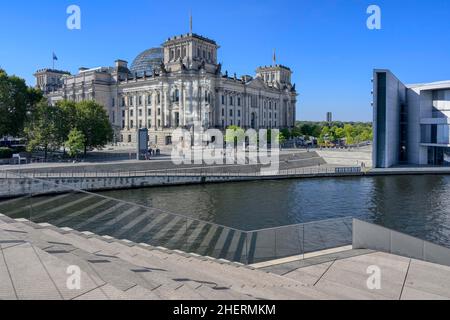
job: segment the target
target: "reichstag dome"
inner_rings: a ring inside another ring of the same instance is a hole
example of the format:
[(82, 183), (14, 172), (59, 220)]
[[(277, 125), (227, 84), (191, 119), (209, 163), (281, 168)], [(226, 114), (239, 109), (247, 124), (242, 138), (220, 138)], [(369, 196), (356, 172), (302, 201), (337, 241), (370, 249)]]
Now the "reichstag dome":
[(147, 75), (152, 75), (153, 71), (158, 69), (163, 61), (163, 48), (152, 48), (147, 50), (146, 50), (137, 56), (133, 62), (130, 68), (131, 73), (139, 76), (143, 76), (145, 71)]

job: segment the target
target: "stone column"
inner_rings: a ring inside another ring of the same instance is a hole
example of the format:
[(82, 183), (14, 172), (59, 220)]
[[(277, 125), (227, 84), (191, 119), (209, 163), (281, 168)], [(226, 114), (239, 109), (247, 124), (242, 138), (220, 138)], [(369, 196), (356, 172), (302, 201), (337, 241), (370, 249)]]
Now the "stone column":
[(185, 98), (185, 87), (183, 83), (181, 85), (180, 92), (179, 111), (179, 126), (184, 126), (185, 124), (185, 107), (186, 103)]
[(163, 92), (163, 100), (162, 117), (162, 126), (165, 127), (168, 125), (167, 112), (168, 114), (168, 106), (169, 100), (168, 102), (169, 96), (169, 92), (168, 94), (167, 89), (164, 89)]
[(154, 129), (154, 131), (156, 131), (157, 125), (157, 111), (159, 106), (157, 104), (157, 97), (158, 93), (157, 91), (153, 91), (152, 94), (152, 118), (153, 118), (152, 122), (152, 126)]

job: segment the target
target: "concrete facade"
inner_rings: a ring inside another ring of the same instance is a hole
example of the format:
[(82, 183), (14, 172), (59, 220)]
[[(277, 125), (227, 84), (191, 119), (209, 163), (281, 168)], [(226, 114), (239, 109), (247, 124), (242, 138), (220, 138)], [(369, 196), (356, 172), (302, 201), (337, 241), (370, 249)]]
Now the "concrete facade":
[[(141, 74), (130, 72), (127, 61), (117, 60), (114, 67), (103, 67), (91, 69), (81, 68), (76, 76), (60, 73), (57, 87), (46, 87), (43, 80), (52, 70), (42, 70), (36, 74), (37, 84), (46, 94), (51, 104), (64, 100), (81, 101), (93, 99), (104, 106), (115, 129), (115, 143), (135, 144), (138, 128), (149, 128), (151, 145), (160, 146), (172, 144), (172, 132), (178, 128), (192, 129), (195, 123), (201, 123), (204, 128), (224, 129), (233, 125), (248, 129), (289, 128), (295, 126), (297, 96), (295, 85), (291, 83), (292, 71), (287, 67), (277, 64), (257, 68), (255, 77), (246, 75), (239, 78), (235, 74), (229, 77), (228, 72), (222, 72), (222, 67), (218, 60), (218, 45), (215, 41), (192, 33), (170, 38), (162, 45), (164, 61), (159, 68), (153, 68), (152, 74), (145, 72)], [(139, 60), (146, 59), (140, 53)]]
[(374, 134), (373, 164), (375, 168), (387, 168), (399, 165), (424, 165), (445, 166), (450, 165), (450, 141), (449, 137), (450, 127), (450, 81), (437, 82), (425, 84), (404, 85), (390, 70), (374, 69), (373, 86)]

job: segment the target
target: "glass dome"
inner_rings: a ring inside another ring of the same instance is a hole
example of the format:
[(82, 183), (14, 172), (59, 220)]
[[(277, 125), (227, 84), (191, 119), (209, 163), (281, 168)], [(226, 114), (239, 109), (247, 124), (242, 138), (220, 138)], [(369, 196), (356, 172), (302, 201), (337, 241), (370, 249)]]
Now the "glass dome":
[(136, 74), (139, 76), (143, 76), (145, 71), (148, 76), (152, 74), (154, 69), (158, 69), (163, 61), (163, 48), (152, 48), (143, 52), (136, 57), (131, 66), (130, 70), (133, 75)]

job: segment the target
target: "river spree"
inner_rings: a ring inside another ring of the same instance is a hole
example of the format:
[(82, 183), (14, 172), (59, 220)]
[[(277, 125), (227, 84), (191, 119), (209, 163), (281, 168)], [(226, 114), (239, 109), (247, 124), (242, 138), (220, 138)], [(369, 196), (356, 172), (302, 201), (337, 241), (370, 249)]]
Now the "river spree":
[(369, 221), (431, 241), (450, 246), (450, 176), (439, 176), (399, 176), (352, 178), (332, 178), (266, 181), (156, 188), (116, 191), (101, 193), (112, 197), (162, 209), (172, 212), (244, 230), (252, 230), (333, 218), (352, 216)]

